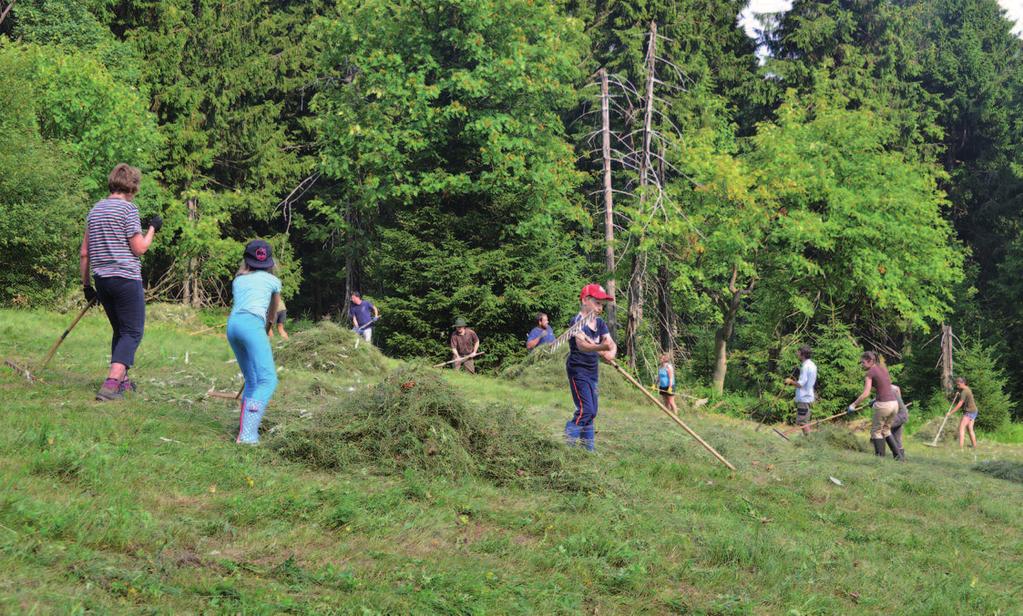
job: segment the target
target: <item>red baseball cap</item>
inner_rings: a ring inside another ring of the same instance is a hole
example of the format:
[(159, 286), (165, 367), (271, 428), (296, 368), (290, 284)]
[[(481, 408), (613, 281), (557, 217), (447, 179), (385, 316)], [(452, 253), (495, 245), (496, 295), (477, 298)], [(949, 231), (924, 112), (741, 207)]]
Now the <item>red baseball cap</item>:
[(580, 301), (587, 297), (591, 297), (598, 300), (607, 301), (615, 301), (615, 298), (607, 293), (605, 289), (599, 284), (592, 283), (584, 286), (580, 293)]

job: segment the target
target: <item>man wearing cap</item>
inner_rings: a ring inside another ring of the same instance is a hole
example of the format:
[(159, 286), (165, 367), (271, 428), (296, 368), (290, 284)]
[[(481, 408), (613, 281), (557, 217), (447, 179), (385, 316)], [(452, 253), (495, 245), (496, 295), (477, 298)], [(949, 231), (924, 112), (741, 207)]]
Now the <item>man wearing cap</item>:
[(458, 370), (463, 367), (470, 373), (475, 374), (474, 359), (462, 359), (476, 354), (478, 350), (480, 342), (478, 336), (472, 329), (468, 328), (466, 320), (459, 316), (455, 321), (454, 326), (455, 330), (450, 337), (450, 347), (455, 361), (453, 369)]
[(591, 451), (595, 449), (594, 420), (598, 411), (598, 384), (600, 359), (613, 360), (616, 355), (617, 347), (605, 322), (598, 315), (603, 311), (604, 303), (615, 300), (599, 284), (587, 284), (580, 292), (580, 311), (570, 322), (570, 331), (574, 332), (569, 338), (570, 351), (565, 365), (575, 410), (571, 419), (566, 422), (565, 437), (567, 444), (573, 445), (580, 440), (585, 448)]

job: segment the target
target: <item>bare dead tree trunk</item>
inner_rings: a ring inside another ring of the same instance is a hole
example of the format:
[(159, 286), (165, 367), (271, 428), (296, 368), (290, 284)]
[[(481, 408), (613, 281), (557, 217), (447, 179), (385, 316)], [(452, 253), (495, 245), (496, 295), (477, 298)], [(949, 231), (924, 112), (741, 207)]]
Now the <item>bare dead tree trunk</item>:
[[(600, 68), (599, 73), (601, 88), (602, 134), (602, 142), (605, 234), (605, 260), (607, 279), (606, 287), (609, 295), (616, 296), (616, 271), (614, 241), (613, 197), (611, 165), (611, 139), (609, 106), (609, 93), (608, 76), (605, 68)], [(616, 305), (612, 302), (607, 307), (607, 322), (612, 338), (616, 337), (617, 322)]]
[(722, 311), (723, 321), (722, 325), (715, 333), (715, 367), (712, 379), (712, 387), (714, 392), (718, 394), (723, 393), (723, 386), (727, 371), (727, 345), (733, 333), (738, 312), (742, 304), (742, 299), (752, 291), (757, 279), (751, 279), (750, 283), (744, 288), (737, 287), (737, 280), (738, 274), (737, 267), (733, 266), (733, 269), (728, 287), (728, 297), (718, 295), (715, 299)]
[(947, 397), (950, 396), (954, 390), (953, 375), (953, 341), (954, 339), (951, 326), (944, 324), (942, 326), (941, 349), (941, 385)]
[(359, 253), (361, 236), (361, 219), (355, 207), (349, 206), (345, 213), (346, 228), (345, 245), (345, 294), (341, 303), (340, 310), (342, 322), (346, 322), (350, 319), (349, 311), (351, 294), (356, 291), (362, 292), (363, 275), (362, 260)]
[(669, 270), (663, 262), (659, 267), (657, 277), (658, 319), (660, 346), (661, 350), (666, 353), (674, 354), (675, 326), (675, 314), (672, 307)]
[[(629, 366), (635, 370), (638, 351), (637, 344), (638, 332), (643, 316), (644, 282), (647, 260), (645, 252), (641, 245), (642, 237), (637, 245), (630, 278), (628, 295), (629, 305), (626, 332), (626, 350)], [(647, 198), (648, 176), (651, 158), (652, 122), (653, 115), (657, 30), (656, 22), (651, 22), (646, 62), (647, 71), (643, 145), (639, 167), (639, 211), (642, 211)]]
[[(183, 304), (197, 308), (201, 305), (201, 300), (198, 279), (198, 258), (194, 255), (189, 257), (187, 262), (184, 282), (183, 287)], [(198, 211), (197, 200), (193, 198), (186, 199), (187, 213), (187, 217), (190, 225), (194, 226), (198, 218)]]
[(7, 7), (6, 6), (1, 14), (0, 12), (0, 23), (1, 25), (12, 9), (16, 1), (17, 0), (11, 0)]

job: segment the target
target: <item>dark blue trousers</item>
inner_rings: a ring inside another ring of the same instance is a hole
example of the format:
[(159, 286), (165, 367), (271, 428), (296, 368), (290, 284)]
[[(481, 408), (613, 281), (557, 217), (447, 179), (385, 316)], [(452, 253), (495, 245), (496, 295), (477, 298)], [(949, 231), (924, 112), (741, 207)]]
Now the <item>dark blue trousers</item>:
[(574, 443), (576, 439), (580, 439), (585, 447), (590, 450), (594, 450), (594, 431), (593, 422), (598, 412), (598, 383), (596, 375), (583, 374), (569, 370), (568, 374), (569, 384), (575, 408), (572, 418), (566, 423), (565, 432), (566, 440), (570, 443)]
[(129, 368), (133, 365), (135, 354), (143, 336), (145, 317), (145, 301), (142, 281), (116, 277), (104, 277), (94, 276), (94, 282), (100, 303), (102, 304), (112, 328), (111, 355), (111, 363), (120, 363)]

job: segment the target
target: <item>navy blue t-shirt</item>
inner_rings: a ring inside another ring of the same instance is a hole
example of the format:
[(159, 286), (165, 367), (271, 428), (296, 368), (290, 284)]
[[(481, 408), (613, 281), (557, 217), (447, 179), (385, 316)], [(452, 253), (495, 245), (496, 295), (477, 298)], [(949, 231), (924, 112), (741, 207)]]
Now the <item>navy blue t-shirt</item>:
[(530, 350), (534, 350), (542, 345), (553, 343), (556, 339), (552, 328), (549, 326), (545, 329), (538, 327), (534, 327), (527, 336), (526, 343), (530, 342), (538, 338), (540, 339), (538, 345)]
[(359, 327), (361, 327), (372, 320), (374, 305), (369, 301), (364, 299), (361, 304), (357, 305), (353, 303), (351, 304), (350, 311), (351, 316), (355, 318)]
[[(598, 352), (586, 352), (578, 350), (574, 335), (569, 340), (570, 352), (567, 359), (566, 366), (567, 370), (577, 374), (581, 373), (592, 377), (595, 381), (598, 375), (600, 358)], [(591, 343), (598, 344), (604, 335), (609, 335), (609, 330), (605, 322), (599, 316), (593, 329), (588, 326), (584, 326), (581, 331)], [(581, 315), (577, 315), (571, 319), (569, 326), (574, 325)]]

